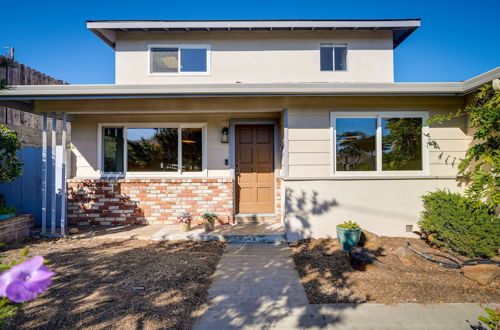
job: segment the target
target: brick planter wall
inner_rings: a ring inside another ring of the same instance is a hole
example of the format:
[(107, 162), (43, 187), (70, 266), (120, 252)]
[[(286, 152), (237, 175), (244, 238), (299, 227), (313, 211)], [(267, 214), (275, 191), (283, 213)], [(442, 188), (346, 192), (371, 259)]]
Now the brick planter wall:
[(195, 222), (201, 222), (200, 216), (206, 212), (216, 213), (221, 221), (226, 222), (231, 221), (233, 216), (233, 185), (231, 179), (198, 179), (180, 178), (178, 179), (76, 179), (68, 180), (68, 223), (74, 225), (100, 224), (105, 225), (132, 224), (174, 224), (178, 215), (183, 212), (193, 213)]
[(4, 243), (13, 241), (18, 240), (23, 240), (30, 236), (30, 231), (34, 223), (34, 219), (33, 215), (29, 214), (23, 214), (4, 220), (0, 220), (0, 242)]

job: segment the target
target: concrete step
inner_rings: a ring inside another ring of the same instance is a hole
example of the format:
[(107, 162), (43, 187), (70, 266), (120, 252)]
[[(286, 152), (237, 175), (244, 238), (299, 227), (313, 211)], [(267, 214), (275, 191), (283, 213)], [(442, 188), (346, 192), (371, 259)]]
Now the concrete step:
[(284, 235), (223, 235), (224, 241), (228, 243), (243, 244), (272, 244), (285, 243), (286, 241)]
[(236, 214), (235, 219), (236, 223), (240, 224), (255, 223), (275, 223), (275, 219), (276, 219), (274, 214)]
[(214, 231), (208, 232), (204, 231), (203, 227), (199, 227), (188, 232), (176, 232), (177, 226), (173, 227), (174, 233), (167, 227), (152, 235), (151, 239), (156, 240), (179, 240), (208, 241), (215, 240), (229, 243), (246, 244), (277, 244), (286, 242), (284, 227), (280, 224), (274, 223), (270, 224), (266, 223), (247, 223), (249, 224), (226, 225), (220, 225), (216, 226)]

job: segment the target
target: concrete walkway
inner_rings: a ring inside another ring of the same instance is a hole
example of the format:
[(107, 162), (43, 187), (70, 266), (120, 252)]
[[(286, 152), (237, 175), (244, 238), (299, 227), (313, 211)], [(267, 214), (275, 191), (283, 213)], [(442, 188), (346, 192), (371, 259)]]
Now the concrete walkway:
[(433, 304), (429, 305), (413, 304), (392, 305), (370, 304), (349, 304), (309, 305), (288, 249), (285, 245), (242, 245), (228, 244), (214, 276), (214, 281), (209, 293), (208, 305), (204, 313), (194, 325), (194, 329), (302, 329), (471, 329), (471, 325), (477, 325), (477, 316), (484, 313), (478, 304)]

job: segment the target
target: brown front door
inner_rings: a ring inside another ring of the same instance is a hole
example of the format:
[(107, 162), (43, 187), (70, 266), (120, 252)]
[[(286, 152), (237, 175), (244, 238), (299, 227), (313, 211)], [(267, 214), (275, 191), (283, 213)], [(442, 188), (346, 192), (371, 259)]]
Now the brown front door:
[(269, 125), (236, 125), (236, 144), (235, 148), (236, 160), (236, 210), (238, 214), (269, 213), (274, 213), (274, 175), (273, 152), (274, 148), (273, 143), (273, 126)]

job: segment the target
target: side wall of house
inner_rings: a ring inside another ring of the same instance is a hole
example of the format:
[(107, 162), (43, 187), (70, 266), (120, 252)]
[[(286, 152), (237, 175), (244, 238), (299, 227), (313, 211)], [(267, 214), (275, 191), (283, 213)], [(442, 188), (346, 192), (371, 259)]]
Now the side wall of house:
[[(324, 82), (392, 82), (394, 78), (393, 67), (393, 48), (392, 31), (253, 31), (249, 32), (233, 31), (222, 31), (218, 32), (121, 32), (117, 33), (116, 52), (116, 84), (162, 84), (221, 83)], [(183, 44), (192, 45), (201, 44), (210, 46), (210, 75), (150, 75), (149, 70), (149, 56), (148, 47), (152, 44)], [(348, 48), (347, 61), (347, 71), (320, 71), (320, 43), (346, 43)]]
[(412, 235), (406, 232), (406, 225), (413, 225), (413, 230), (418, 230), (417, 224), (422, 207), (421, 196), (426, 193), (438, 189), (448, 189), (452, 191), (459, 191), (463, 189), (456, 177), (458, 162), (465, 152), (470, 142), (465, 119), (457, 119), (439, 124), (431, 124), (429, 130), (431, 144), (427, 145), (429, 152), (429, 174), (419, 178), (408, 176), (385, 178), (376, 176), (359, 178), (344, 178), (332, 177), (332, 152), (334, 147), (331, 140), (330, 123), (330, 111), (427, 111), (430, 117), (436, 114), (447, 114), (463, 106), (463, 99), (450, 97), (373, 97), (369, 98), (338, 98), (326, 104), (324, 100), (317, 99), (306, 104), (298, 104), (288, 107), (288, 118), (289, 178), (284, 180), (285, 198), (285, 222), (289, 241), (309, 237), (335, 237), (337, 224), (349, 219), (358, 222), (363, 227), (377, 234), (393, 236)]

